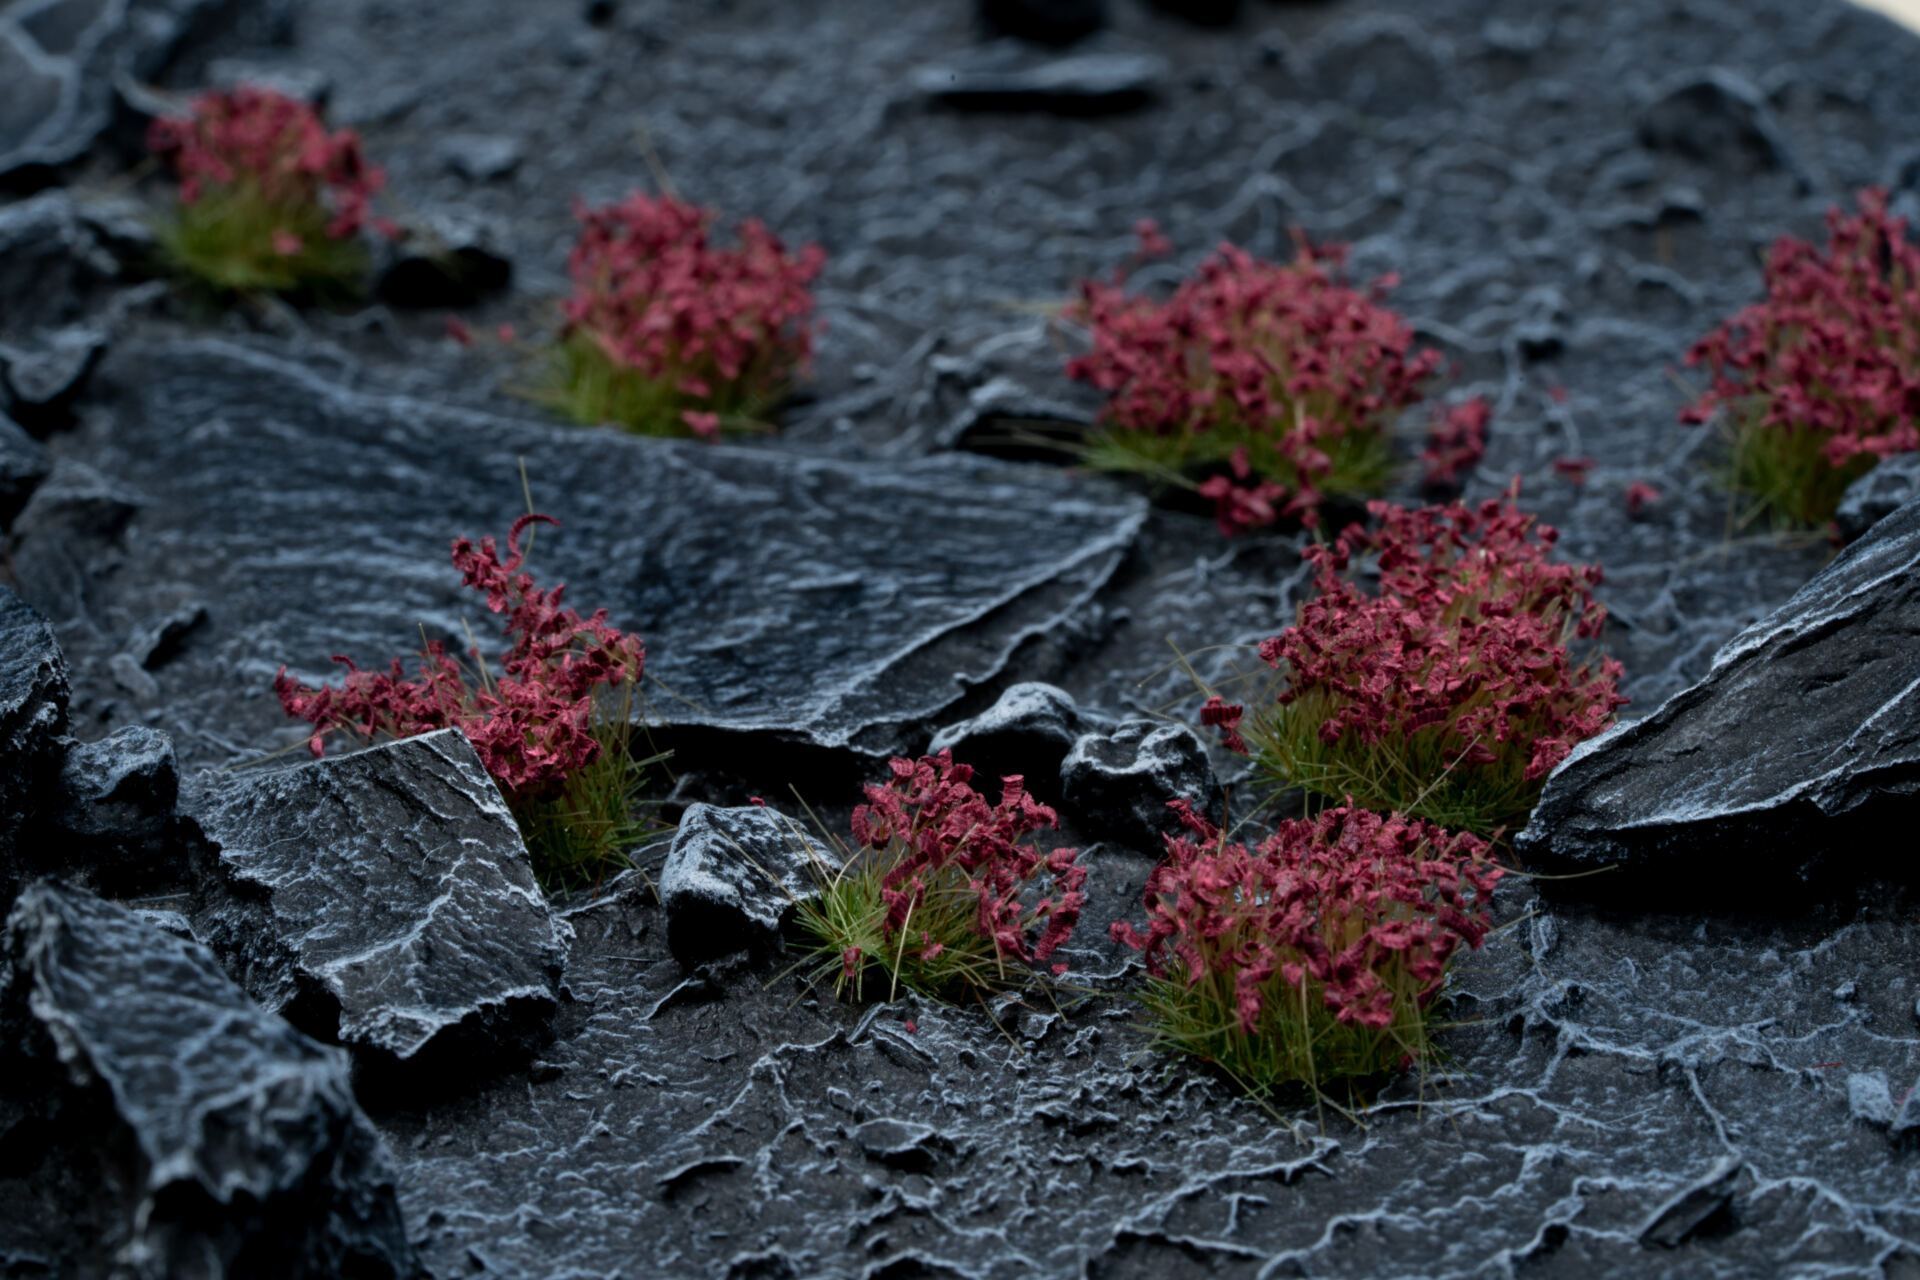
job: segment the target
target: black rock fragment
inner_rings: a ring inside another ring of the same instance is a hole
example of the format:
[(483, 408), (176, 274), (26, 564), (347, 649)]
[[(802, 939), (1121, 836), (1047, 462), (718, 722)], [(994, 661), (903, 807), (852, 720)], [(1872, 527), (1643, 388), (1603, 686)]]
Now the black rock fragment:
[(376, 282), (376, 292), (382, 300), (399, 307), (463, 307), (507, 286), (512, 276), (512, 263), (495, 248), (499, 237), (479, 219), (469, 215), (443, 212), (420, 219), (409, 225), (402, 240), (388, 248)]
[(1677, 1248), (1699, 1235), (1712, 1233), (1731, 1223), (1731, 1209), (1736, 1186), (1746, 1166), (1736, 1157), (1728, 1156), (1707, 1173), (1681, 1190), (1655, 1210), (1639, 1234), (1640, 1243), (1649, 1248)]
[(1237, 20), (1242, 10), (1241, 0), (1148, 0), (1150, 7), (1169, 16), (1200, 26), (1228, 26)]
[(1842, 536), (1850, 541), (1859, 537), (1878, 521), (1920, 495), (1920, 452), (1909, 452), (1885, 459), (1848, 487), (1836, 512), (1835, 520)]
[(0, 412), (0, 538), (10, 532), (14, 519), (26, 505), (34, 490), (50, 474), (51, 464), (45, 448), (7, 414)]
[(13, 845), (33, 813), (41, 807), (61, 766), (61, 740), (68, 723), (69, 685), (64, 659), (49, 623), (8, 588), (0, 585), (0, 891), (10, 896), (18, 869)]
[(991, 707), (977, 715), (938, 730), (929, 745), (929, 753), (950, 750), (957, 762), (973, 766), (983, 781), (1013, 774), (1022, 776), (1033, 793), (1044, 798), (1057, 797), (1057, 781), (1063, 760), (1084, 735), (1111, 727), (1108, 717), (1081, 709), (1071, 695), (1051, 684), (1025, 682), (1009, 686)]
[(491, 182), (511, 176), (521, 164), (524, 154), (520, 141), (512, 136), (491, 134), (455, 134), (442, 138), (435, 146), (435, 157), (442, 167), (456, 176), (471, 182)]
[(868, 1158), (896, 1169), (923, 1172), (931, 1168), (945, 1143), (938, 1131), (923, 1123), (891, 1118), (880, 1118), (863, 1123), (854, 1130), (854, 1140)]
[(92, 325), (76, 325), (50, 331), (23, 345), (0, 343), (0, 385), (4, 386), (9, 411), (24, 424), (45, 431), (46, 427), (60, 420), (84, 386), (85, 381), (108, 344), (106, 332)]
[(1347, 104), (1365, 115), (1393, 118), (1446, 105), (1450, 97), (1448, 74), (1433, 51), (1431, 39), (1418, 24), (1384, 16), (1338, 27), (1310, 50), (1313, 82), (1324, 97)]
[(1760, 90), (1748, 79), (1722, 68), (1710, 68), (1701, 73), (1686, 73), (1658, 88), (1639, 116), (1638, 135), (1642, 144), (1651, 150), (1672, 152), (1740, 175), (1786, 168), (1798, 172), (1792, 153)]
[(1103, 27), (1107, 21), (1106, 0), (979, 0), (978, 11), (982, 26), (989, 32), (1047, 45), (1063, 46), (1092, 35)]
[(45, 847), (37, 856), (58, 858), (61, 865), (46, 870), (74, 870), (103, 892), (124, 896), (152, 891), (171, 880), (182, 879), (178, 857), (181, 846), (174, 822), (180, 784), (172, 742), (163, 732), (143, 726), (129, 726), (95, 742), (72, 744), (65, 753), (55, 797), (39, 840)]
[(0, 335), (20, 343), (43, 331), (85, 322), (95, 309), (103, 292), (124, 282), (131, 274), (131, 262), (143, 254), (151, 242), (151, 233), (137, 215), (114, 205), (83, 203), (64, 191), (48, 191), (26, 200), (0, 206), (0, 297), (7, 298), (7, 310), (0, 314)]
[(772, 946), (798, 903), (818, 897), (821, 880), (838, 867), (830, 851), (794, 821), (769, 806), (720, 807), (695, 803), (684, 812), (661, 874), (659, 892), (667, 918), (668, 941), (675, 958), (688, 967), (739, 951), (762, 952)]
[(77, 890), (39, 883), (23, 891), (7, 919), (0, 1013), (6, 1036), (0, 1086), (0, 1201), (15, 1209), (0, 1222), (0, 1257), (39, 1256), (53, 1273), (135, 1277), (406, 1276), (416, 1271), (385, 1146), (354, 1101), (345, 1054), (316, 1042), (251, 1003), (204, 947), (161, 930), (125, 909)]
[(1775, 612), (1736, 636), (1721, 649), (1705, 677), (1642, 719), (1624, 724), (1578, 747), (1551, 777), (1517, 848), (1539, 865), (1581, 870), (1619, 862), (1630, 870), (1655, 870), (1674, 888), (1715, 882), (1736, 871), (1739, 885), (1804, 877), (1826, 864), (1858, 878), (1911, 872), (1896, 843), (1859, 837), (1877, 824), (1898, 823), (1920, 793), (1920, 666), (1915, 663), (1914, 635), (1920, 634), (1920, 500), (1878, 522)]
[(1162, 90), (1169, 74), (1166, 60), (1154, 54), (1116, 51), (1086, 51), (1043, 57), (1016, 42), (995, 42), (956, 57), (946, 64), (926, 66), (913, 73), (910, 84), (919, 95), (943, 105), (967, 110), (1044, 113), (1067, 116), (1092, 116), (1135, 110), (1151, 102)]
[(1109, 732), (1088, 733), (1077, 740), (1060, 765), (1061, 800), (1076, 831), (1113, 840), (1145, 853), (1159, 854), (1164, 834), (1178, 829), (1178, 821), (1167, 806), (1170, 800), (1188, 799), (1199, 813), (1218, 816), (1217, 785), (1204, 747), (1197, 735), (1186, 726), (1148, 719), (1128, 720)]
[(305, 1026), (321, 1030), (380, 1065), (489, 1064), (522, 1058), (545, 1039), (571, 931), (550, 913), (504, 800), (467, 740), (456, 730), (445, 730), (283, 770), (202, 773), (188, 784), (182, 807), (211, 844), (220, 880), (232, 894), (212, 894), (197, 923), (258, 1001)]

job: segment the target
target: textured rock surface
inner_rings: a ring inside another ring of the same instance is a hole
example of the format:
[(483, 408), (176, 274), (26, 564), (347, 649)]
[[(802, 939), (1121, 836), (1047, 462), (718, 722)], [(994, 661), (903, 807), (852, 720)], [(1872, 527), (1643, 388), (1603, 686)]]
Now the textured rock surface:
[[(116, 1275), (133, 1277), (351, 1275), (373, 1277), (412, 1274), (413, 1255), (400, 1220), (388, 1151), (353, 1099), (346, 1058), (253, 1005), (202, 946), (164, 933), (121, 907), (43, 882), (24, 891), (7, 918), (0, 1023), (9, 1032), (0, 1082), (0, 1266), (10, 1274)], [(71, 1181), (91, 1186), (84, 1217), (58, 1197)]]
[(738, 951), (766, 952), (798, 903), (818, 896), (820, 873), (838, 865), (831, 854), (807, 829), (770, 806), (719, 807), (697, 803), (685, 810), (675, 834), (659, 882), (660, 901), (665, 911), (669, 946), (683, 964), (691, 965)]
[(968, 51), (946, 63), (922, 67), (912, 76), (912, 85), (919, 93), (945, 105), (979, 111), (1042, 112), (1071, 116), (1109, 114), (1145, 106), (1161, 88), (1169, 68), (1163, 59), (1146, 52), (1080, 49), (1066, 54), (1042, 55), (1011, 41)]
[(11, 890), (10, 879), (18, 872), (13, 845), (22, 827), (45, 800), (49, 787), (60, 768), (60, 739), (67, 725), (69, 692), (66, 667), (58, 644), (47, 621), (4, 585), (0, 585), (0, 892)]
[(1523, 855), (1547, 865), (1586, 868), (1613, 863), (1657, 871), (1663, 880), (1714, 882), (1736, 872), (1746, 884), (1768, 873), (1806, 874), (1829, 858), (1851, 876), (1902, 875), (1912, 870), (1902, 848), (1873, 837), (1900, 824), (1920, 795), (1920, 500), (1883, 519), (1778, 610), (1728, 642), (1703, 680), (1646, 716), (1581, 745), (1551, 777), (1518, 846)]
[(956, 761), (973, 766), (981, 778), (990, 781), (1006, 775), (1021, 774), (1034, 794), (1049, 798), (1058, 795), (1057, 781), (1061, 762), (1084, 734), (1111, 725), (1108, 717), (1082, 709), (1071, 696), (1052, 684), (1025, 682), (1007, 688), (990, 707), (970, 718), (941, 728), (931, 739), (929, 752), (951, 751)]
[(550, 915), (504, 801), (463, 735), (447, 730), (283, 770), (205, 773), (192, 780), (182, 806), (217, 850), (218, 868), (236, 899), (216, 895), (203, 912), (203, 927), (258, 1000), (373, 1056), (376, 1062), (427, 1058), (437, 1064), (513, 1057), (544, 1037), (566, 953), (566, 927)]
[(1858, 538), (1875, 523), (1920, 495), (1920, 452), (1898, 455), (1883, 461), (1849, 487), (1836, 513), (1836, 522), (1843, 537), (1849, 540)]
[(9, 86), (0, 113), (0, 179), (76, 160), (111, 122), (117, 80), (149, 78), (161, 70), (179, 45), (210, 18), (239, 8), (229, 0), (13, 0), (0, 10), (0, 81)]
[(17, 516), (30, 498), (33, 491), (49, 474), (52, 465), (44, 448), (7, 414), (0, 412), (0, 537), (5, 537)]
[[(1354, 245), (1354, 274), (1400, 273), (1395, 301), (1456, 371), (1448, 393), (1494, 399), (1494, 436), (1467, 496), (1492, 495), (1515, 473), (1572, 558), (1600, 560), (1636, 712), (1695, 683), (1726, 640), (1785, 600), (1829, 558), (1824, 546), (1728, 532), (1713, 434), (1678, 429), (1672, 368), (1687, 343), (1758, 292), (1760, 255), (1781, 231), (1818, 238), (1825, 206), (1874, 180), (1916, 194), (1914, 39), (1837, 0), (1363, 0), (1249, 6), (1225, 34), (1113, 2), (1109, 49), (1165, 59), (1154, 102), (1098, 120), (930, 108), (915, 71), (967, 62), (980, 37), (973, 3), (666, 3), (413, 5), (311, 0), (289, 48), (229, 50), (319, 71), (410, 205), (466, 204), (502, 226), (515, 284), (465, 315), (477, 333), (551, 312), (574, 227), (567, 197), (613, 198), (636, 182), (635, 123), (684, 193), (829, 248), (816, 374), (775, 440), (706, 454), (508, 423), (540, 412), (495, 392), (524, 384), (526, 366), (488, 342), (456, 347), (436, 313), (266, 314), (267, 354), (156, 367), (180, 324), (143, 316), (91, 379), (17, 561), (31, 598), (57, 619), (75, 661), (88, 736), (142, 710), (195, 762), (254, 758), (284, 729), (263, 689), (280, 657), (316, 672), (336, 648), (377, 657), (480, 617), (448, 584), (444, 539), (496, 528), (521, 507), (519, 457), (539, 501), (570, 521), (535, 557), (647, 632), (666, 684), (654, 709), (683, 718), (773, 708), (722, 745), (750, 788), (683, 798), (735, 802), (802, 777), (809, 801), (853, 803), (809, 778), (870, 771), (838, 726), (885, 723), (858, 744), (922, 746), (928, 728), (973, 715), (1014, 679), (1049, 679), (1094, 713), (1190, 716), (1198, 676), (1236, 695), (1256, 641), (1289, 617), (1306, 582), (1293, 537), (1220, 542), (1205, 515), (1163, 508), (1109, 544), (1126, 561), (1098, 582), (1031, 589), (1035, 610), (954, 627), (943, 589), (977, 600), (976, 581), (923, 559), (937, 517), (1007, 508), (964, 553), (1045, 570), (1066, 542), (1047, 504), (1107, 490), (1037, 473), (1040, 444), (1096, 407), (1058, 368), (1076, 339), (1044, 314), (1081, 279), (1127, 260), (1136, 218), (1157, 217), (1180, 249), (1140, 279), (1165, 288), (1224, 237), (1278, 258), (1293, 224)], [(578, 934), (554, 1041), (529, 1069), (431, 1105), (382, 1099), (411, 1225), (435, 1273), (1257, 1276), (1911, 1274), (1920, 1263), (1915, 1144), (1852, 1117), (1846, 1080), (1879, 1074), (1893, 1103), (1920, 1059), (1913, 900), (1887, 888), (1783, 918), (1546, 908), (1517, 877), (1502, 887), (1504, 928), (1464, 965), (1447, 1021), (1445, 1071), (1391, 1090), (1358, 1126), (1290, 1104), (1276, 1116), (1149, 1054), (1126, 1001), (1101, 997), (962, 1009), (837, 1005), (766, 966), (719, 982), (686, 976), (644, 894), (608, 891), (565, 910)], [(1640, 130), (1660, 96), (1717, 68), (1753, 87), (1787, 158), (1748, 147), (1737, 100), (1714, 103), (1735, 149), (1690, 148)], [(1069, 991), (1125, 980), (1105, 923), (1137, 902), (1147, 858), (1098, 844)], [(448, 170), (440, 140), (480, 128), (512, 134), (524, 153), (512, 176), (479, 184)], [(966, 463), (908, 461), (952, 443), (1028, 457), (1020, 504), (981, 494)], [(881, 1164), (853, 1136), (873, 1120), (932, 1129), (933, 1174)], [(896, 467), (916, 482), (865, 519), (833, 485)], [(821, 672), (872, 671), (871, 711), (823, 717)], [(128, 640), (197, 600), (209, 615), (148, 667)], [(178, 491), (166, 468), (188, 453), (222, 458), (212, 500)], [(785, 549), (715, 580), (712, 547), (764, 538)], [(1621, 496), (1638, 479), (1665, 495), (1635, 521)], [(1596, 460), (1584, 487), (1552, 471), (1567, 456)], [(4, 293), (58, 311), (60, 286)]]
[(1107, 732), (1090, 733), (1077, 740), (1060, 766), (1060, 795), (1079, 827), (1095, 836), (1118, 841), (1154, 856), (1161, 850), (1161, 835), (1179, 827), (1166, 805), (1172, 799), (1187, 799), (1198, 812), (1219, 815), (1217, 784), (1198, 734), (1184, 725), (1132, 719)]
[[(1056, 631), (1112, 573), (1142, 517), (1141, 502), (1101, 483), (963, 457), (871, 465), (743, 447), (711, 448), (490, 416), (344, 387), (283, 359), (212, 341), (114, 353), (104, 368), (125, 397), (109, 455), (92, 459), (105, 478), (144, 490), (137, 536), (107, 540), (118, 571), (77, 591), (74, 574), (96, 577), (97, 560), (75, 564), (72, 536), (23, 536), (16, 564), (37, 599), (68, 602), (63, 629), (89, 689), (107, 689), (115, 639), (198, 584), (221, 583), (221, 600), (157, 680), (166, 701), (162, 720), (186, 762), (231, 759), (235, 745), (292, 738), (269, 689), (277, 662), (327, 679), (334, 652), (372, 662), (419, 649), (421, 627), (465, 650), (463, 619), (494, 627), (445, 559), (452, 537), (500, 532), (524, 506), (518, 466), (524, 458), (536, 499), (564, 528), (539, 542), (538, 568), (646, 639), (660, 686), (648, 709), (656, 723), (779, 735), (812, 745), (884, 752), (981, 681), (996, 679), (1028, 638)], [(360, 602), (347, 612), (308, 607), (317, 598)], [(328, 441), (324, 451), (288, 447), (300, 439)]]
[(174, 818), (180, 781), (171, 741), (161, 732), (142, 726), (130, 726), (94, 742), (68, 745), (62, 762), (57, 787), (37, 838), (45, 847), (30, 852), (50, 863), (48, 870), (73, 869), (105, 891), (122, 894), (154, 891), (185, 879), (184, 854)]

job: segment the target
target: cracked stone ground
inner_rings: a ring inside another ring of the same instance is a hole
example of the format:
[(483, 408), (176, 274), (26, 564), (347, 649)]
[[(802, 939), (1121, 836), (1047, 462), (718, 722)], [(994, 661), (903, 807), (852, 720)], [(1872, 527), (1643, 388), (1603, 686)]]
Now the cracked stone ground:
[[(597, 25), (572, 6), (316, 0), (286, 18), (209, 25), (157, 77), (187, 89), (232, 66), (315, 75), (384, 166), (401, 216), (476, 213), (516, 272), (512, 289), (460, 313), (476, 330), (552, 328), (577, 195), (598, 202), (650, 181), (650, 153), (684, 194), (828, 248), (816, 375), (778, 440), (705, 452), (562, 427), (515, 393), (528, 373), (520, 348), (448, 343), (442, 310), (220, 315), (122, 288), (20, 299), (17, 328), (109, 315), (113, 339), (9, 548), (20, 593), (51, 619), (72, 668), (78, 736), (137, 721), (169, 732), (187, 767), (250, 761), (293, 740), (267, 689), (280, 661), (317, 672), (334, 650), (376, 659), (463, 615), (441, 553), (449, 536), (495, 530), (520, 509), (520, 461), (537, 500), (565, 522), (541, 564), (643, 635), (674, 694), (653, 707), (685, 770), (678, 799), (735, 801), (796, 782), (832, 812), (885, 751), (916, 747), (1020, 678), (1052, 680), (1098, 711), (1192, 714), (1193, 687), (1168, 645), (1228, 683), (1306, 585), (1293, 537), (1221, 541), (1206, 516), (1160, 509), (1043, 460), (991, 461), (1035, 421), (1085, 418), (1094, 404), (1059, 374), (1068, 341), (1039, 310), (1127, 256), (1136, 219), (1158, 218), (1181, 254), (1142, 275), (1165, 284), (1223, 238), (1278, 258), (1294, 225), (1353, 244), (1355, 274), (1399, 273), (1395, 303), (1452, 362), (1451, 392), (1495, 401), (1492, 447), (1467, 493), (1493, 495), (1515, 474), (1570, 556), (1605, 564), (1609, 633), (1638, 715), (1702, 676), (1719, 645), (1787, 599), (1830, 558), (1826, 545), (1733, 530), (1709, 434), (1676, 426), (1684, 346), (1758, 291), (1760, 254), (1777, 234), (1817, 235), (1825, 208), (1874, 183), (1920, 213), (1916, 37), (1836, 0), (1361, 0), (1249, 5), (1235, 29), (1204, 29), (1123, 2), (1089, 51), (1133, 63), (1147, 100), (1107, 115), (955, 107), (925, 89), (978, 54), (965, 4), (619, 4)], [(1896, 1101), (1920, 1073), (1920, 916), (1904, 891), (1844, 881), (1820, 900), (1766, 913), (1711, 898), (1597, 907), (1515, 878), (1502, 887), (1502, 931), (1458, 968), (1442, 1067), (1395, 1087), (1362, 1117), (1257, 1106), (1145, 1050), (1104, 925), (1138, 897), (1148, 851), (1105, 844), (1059, 1006), (836, 1005), (771, 962), (684, 974), (648, 895), (628, 881), (564, 906), (573, 934), (553, 1040), (533, 1063), (420, 1091), (362, 1090), (361, 1103), (392, 1148), (405, 1231), (434, 1275), (1920, 1275), (1920, 1152), (1855, 1114), (1858, 1080), (1884, 1079)], [(76, 197), (161, 196), (105, 143), (69, 173)], [(514, 161), (486, 178), (449, 161), (449, 139), (482, 140)], [(1621, 496), (1638, 479), (1664, 496), (1636, 520)], [(1551, 463), (1593, 457), (1584, 486)]]

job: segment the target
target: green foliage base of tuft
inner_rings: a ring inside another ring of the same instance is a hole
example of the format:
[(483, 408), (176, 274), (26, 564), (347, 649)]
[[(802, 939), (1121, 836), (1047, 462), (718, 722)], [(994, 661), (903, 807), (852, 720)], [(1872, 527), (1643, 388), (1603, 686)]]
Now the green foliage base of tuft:
[[(882, 895), (883, 868), (853, 865), (850, 861), (823, 883), (820, 898), (798, 905), (798, 925), (814, 942), (804, 965), (815, 983), (832, 982), (836, 996), (862, 1000), (872, 997), (892, 998), (900, 987), (935, 999), (1004, 989), (1031, 976), (1025, 965), (1005, 965), (993, 944), (974, 930), (978, 902), (963, 883), (949, 877), (923, 897), (899, 934), (890, 937), (884, 929), (887, 911)], [(938, 944), (937, 954), (927, 958), (928, 943)], [(850, 970), (846, 958), (850, 949), (857, 954)]]
[[(1260, 476), (1295, 491), (1300, 477), (1291, 465), (1271, 466), (1272, 452), (1262, 435), (1225, 428), (1166, 436), (1106, 427), (1089, 434), (1081, 451), (1081, 463), (1094, 470), (1138, 474), (1168, 485), (1191, 487), (1197, 478), (1225, 469), (1236, 449), (1245, 445), (1251, 465)], [(1340, 435), (1325, 444), (1332, 468), (1314, 487), (1329, 498), (1360, 498), (1380, 494), (1392, 478), (1394, 463), (1390, 434), (1384, 430), (1353, 430)]]
[[(168, 262), (185, 275), (222, 293), (311, 293), (318, 296), (352, 297), (364, 290), (370, 258), (359, 238), (334, 239), (325, 234), (330, 214), (319, 204), (277, 205), (264, 200), (256, 189), (244, 184), (208, 187), (193, 204), (180, 204), (175, 215), (157, 228), (158, 242)], [(299, 239), (301, 248), (292, 254), (279, 252), (274, 243), (277, 232), (288, 232)]]
[(1170, 978), (1149, 978), (1141, 996), (1155, 1048), (1195, 1057), (1214, 1066), (1251, 1097), (1263, 1099), (1292, 1090), (1337, 1101), (1359, 1102), (1365, 1086), (1434, 1057), (1428, 1021), (1413, 981), (1396, 967), (1381, 974), (1395, 992), (1392, 1022), (1379, 1029), (1344, 1024), (1326, 1007), (1320, 987), (1310, 980), (1292, 987), (1276, 976), (1264, 984), (1262, 1013), (1250, 1033), (1240, 1025), (1231, 972), (1213, 973), (1192, 985)]
[(715, 390), (713, 395), (695, 402), (672, 383), (648, 377), (613, 360), (594, 340), (580, 333), (565, 337), (552, 351), (551, 367), (538, 397), (575, 421), (588, 425), (614, 424), (634, 433), (651, 436), (691, 438), (696, 435), (681, 416), (689, 408), (718, 414), (722, 434), (749, 434), (769, 430), (762, 418), (778, 402), (779, 394), (755, 394), (747, 389), (763, 383), (751, 375), (728, 383), (711, 370), (694, 373)]
[(602, 748), (595, 760), (569, 777), (563, 789), (553, 795), (521, 801), (512, 806), (538, 880), (551, 892), (590, 887), (631, 866), (630, 851), (664, 826), (648, 811), (651, 769), (666, 757), (636, 758), (632, 750), (632, 727), (626, 719), (606, 715), (595, 725), (594, 733)]
[(1250, 715), (1242, 732), (1257, 764), (1277, 782), (1300, 788), (1325, 804), (1340, 804), (1350, 796), (1360, 807), (1424, 818), (1450, 830), (1490, 837), (1503, 829), (1509, 832), (1527, 821), (1545, 780), (1525, 778), (1529, 755), (1520, 744), (1496, 744), (1497, 760), (1487, 765), (1463, 765), (1458, 738), (1442, 736), (1445, 726), (1435, 726), (1401, 739), (1366, 745), (1347, 735), (1330, 744), (1318, 732), (1335, 708), (1327, 695), (1307, 694), (1284, 706), (1275, 702)]
[(1732, 450), (1728, 480), (1733, 489), (1752, 498), (1757, 508), (1747, 518), (1764, 514), (1779, 529), (1823, 529), (1833, 518), (1847, 487), (1873, 468), (1878, 459), (1869, 455), (1857, 457), (1836, 468), (1825, 455), (1826, 438), (1818, 433), (1766, 425), (1752, 415), (1732, 427)]

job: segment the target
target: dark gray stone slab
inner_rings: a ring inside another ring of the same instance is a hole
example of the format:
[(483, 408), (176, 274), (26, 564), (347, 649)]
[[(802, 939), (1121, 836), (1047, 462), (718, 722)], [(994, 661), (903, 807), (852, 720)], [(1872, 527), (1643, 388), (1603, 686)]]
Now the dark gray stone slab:
[(939, 729), (928, 746), (929, 752), (950, 751), (956, 761), (974, 767), (980, 780), (989, 781), (1007, 775), (1021, 775), (1035, 794), (1047, 798), (1057, 797), (1060, 764), (1084, 734), (1112, 726), (1109, 717), (1081, 708), (1069, 694), (1055, 686), (1040, 682), (1023, 682), (1007, 688), (993, 705), (974, 716)]
[(819, 897), (822, 878), (837, 869), (838, 861), (806, 828), (770, 806), (719, 807), (697, 802), (685, 811), (675, 832), (660, 879), (659, 892), (666, 913), (669, 944), (677, 958), (689, 966), (739, 951), (767, 952), (800, 902)]
[(88, 689), (107, 689), (114, 636), (176, 606), (191, 584), (222, 584), (190, 643), (154, 676), (167, 699), (160, 719), (187, 763), (229, 759), (295, 739), (269, 689), (279, 662), (316, 679), (333, 677), (328, 655), (345, 652), (370, 663), (419, 649), (422, 626), (465, 650), (464, 619), (480, 634), (497, 626), (446, 561), (451, 538), (500, 532), (524, 508), (519, 467), (524, 459), (536, 503), (564, 525), (537, 538), (534, 566), (544, 581), (566, 581), (570, 603), (608, 608), (615, 623), (643, 635), (659, 687), (646, 708), (656, 724), (745, 732), (874, 754), (901, 749), (924, 723), (981, 683), (1002, 678), (1024, 642), (1060, 629), (1111, 574), (1143, 519), (1143, 503), (1101, 482), (962, 457), (864, 464), (761, 447), (715, 447), (515, 420), (357, 389), (269, 354), (208, 340), (113, 352), (101, 371), (120, 410), (108, 456), (93, 459), (103, 479), (139, 485), (138, 535), (105, 539), (88, 564), (110, 558), (122, 567), (104, 580), (73, 559), (74, 534), (24, 535), (15, 560), (31, 595), (54, 609)]
[(144, 726), (128, 726), (94, 742), (67, 745), (54, 798), (49, 800), (45, 823), (35, 837), (40, 848), (29, 851), (49, 870), (75, 874), (111, 894), (151, 893), (186, 881), (184, 849), (174, 820), (180, 781), (172, 743), (164, 733)]
[(1528, 861), (1568, 869), (1620, 863), (1681, 882), (1714, 881), (1736, 871), (1744, 887), (1764, 876), (1803, 875), (1829, 860), (1852, 877), (1906, 874), (1911, 868), (1902, 848), (1862, 835), (1897, 827), (1920, 792), (1920, 504), (1914, 501), (1875, 525), (1778, 610), (1727, 642), (1704, 679), (1649, 714), (1580, 745), (1551, 777), (1517, 847)]
[(1912, 452), (1885, 459), (1847, 489), (1836, 512), (1836, 522), (1842, 536), (1849, 540), (1858, 538), (1874, 524), (1920, 495), (1920, 452)]
[(202, 912), (203, 928), (259, 1001), (306, 1024), (327, 1027), (345, 1046), (369, 1054), (378, 1065), (423, 1060), (442, 1065), (511, 1060), (542, 1039), (555, 1006), (568, 937), (566, 926), (550, 914), (506, 805), (469, 743), (457, 730), (446, 730), (288, 769), (203, 773), (191, 781), (182, 806), (215, 848), (219, 873), (236, 899), (217, 897)]
[(4, 537), (36, 488), (50, 474), (51, 462), (44, 447), (7, 414), (0, 412), (0, 537)]
[(279, 1275), (412, 1275), (415, 1260), (400, 1217), (388, 1151), (353, 1099), (346, 1055), (313, 1040), (251, 1003), (202, 945), (170, 935), (115, 904), (42, 882), (23, 891), (7, 919), (0, 1020), (9, 1032), (0, 1078), (0, 1145), (8, 1154), (0, 1167), (0, 1259), (20, 1265), (37, 1256), (55, 1274), (165, 1278)]
[(158, 72), (186, 40), (220, 16), (231, 18), (232, 0), (16, 0), (0, 10), (0, 81), (9, 85), (0, 110), (0, 179), (70, 163), (80, 157), (112, 122), (117, 80), (144, 79)]

